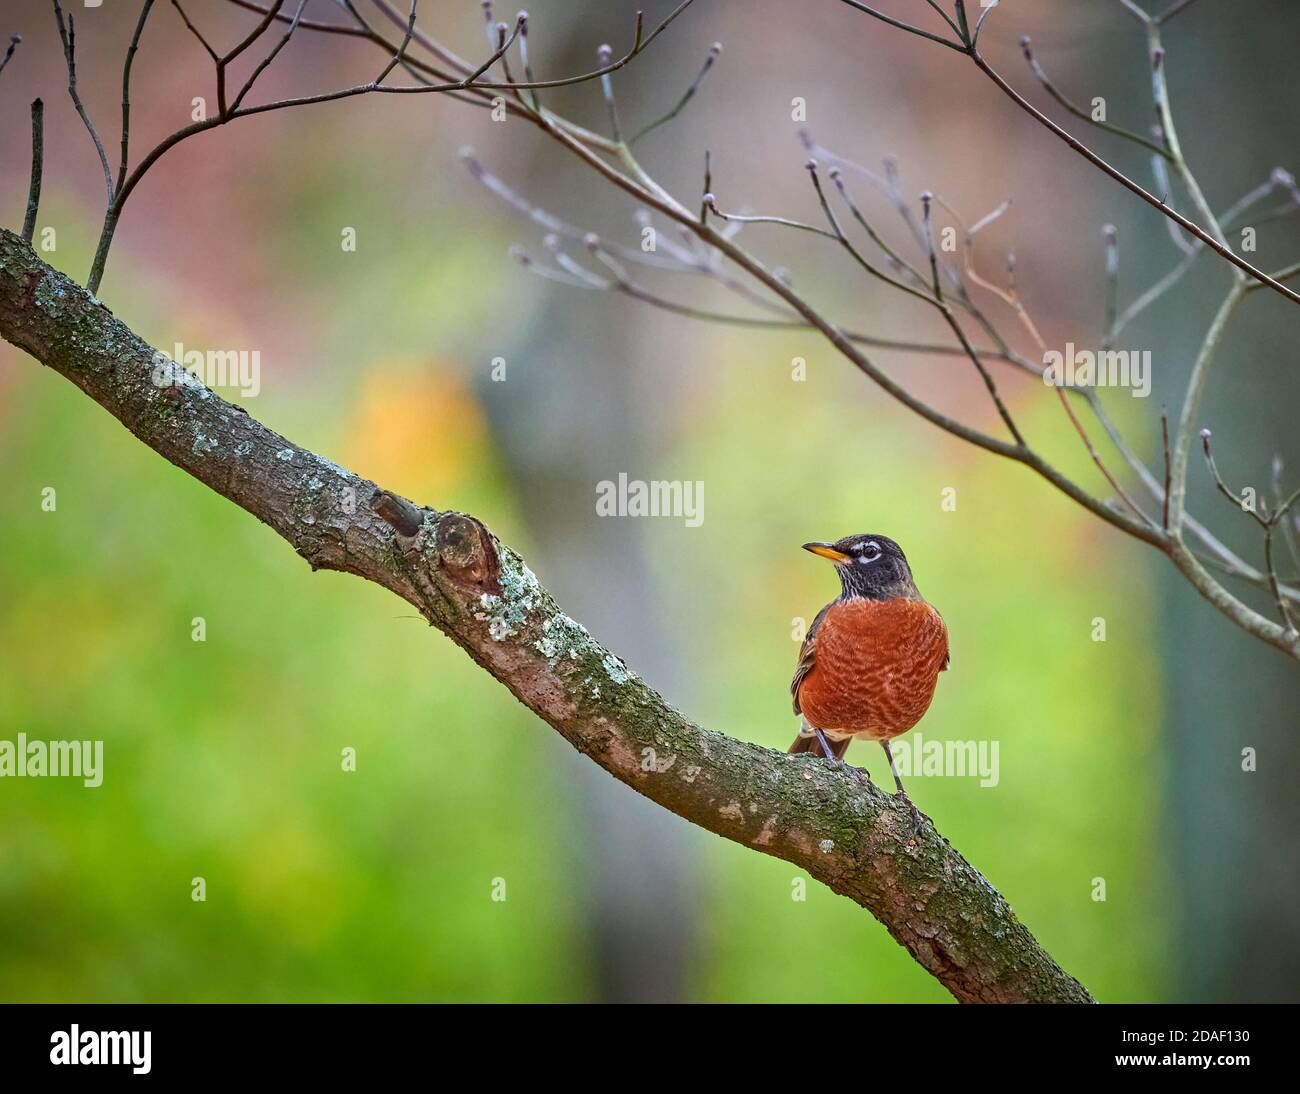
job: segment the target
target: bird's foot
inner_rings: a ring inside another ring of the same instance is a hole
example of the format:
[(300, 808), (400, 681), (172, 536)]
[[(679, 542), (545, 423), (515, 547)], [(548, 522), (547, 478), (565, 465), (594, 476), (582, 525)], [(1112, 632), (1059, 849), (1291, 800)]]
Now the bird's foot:
[(922, 826), (923, 822), (929, 822), (933, 827), (933, 822), (928, 815), (920, 811), (915, 804), (906, 793), (900, 790), (896, 795), (907, 807), (910, 813), (915, 830), (919, 830)]
[(841, 763), (847, 771), (851, 773), (858, 781), (868, 786), (872, 786), (872, 781), (868, 771), (864, 768), (857, 767), (849, 764), (841, 759)]
[(848, 764), (843, 758), (830, 758), (829, 762), (833, 767), (851, 774), (860, 782), (866, 785), (873, 785), (868, 770)]

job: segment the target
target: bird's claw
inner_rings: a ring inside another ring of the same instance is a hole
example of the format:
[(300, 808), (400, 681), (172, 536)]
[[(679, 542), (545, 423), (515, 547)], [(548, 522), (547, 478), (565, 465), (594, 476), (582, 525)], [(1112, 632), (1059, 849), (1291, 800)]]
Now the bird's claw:
[(908, 795), (900, 791), (896, 796), (901, 799), (908, 809), (913, 822), (914, 827), (917, 831), (922, 827), (923, 822), (930, 823), (933, 827), (933, 822), (928, 815), (920, 811)]
[(863, 768), (856, 767), (847, 763), (843, 758), (836, 758), (831, 760), (832, 766), (851, 774), (860, 782), (866, 785), (872, 785), (872, 781), (868, 772)]

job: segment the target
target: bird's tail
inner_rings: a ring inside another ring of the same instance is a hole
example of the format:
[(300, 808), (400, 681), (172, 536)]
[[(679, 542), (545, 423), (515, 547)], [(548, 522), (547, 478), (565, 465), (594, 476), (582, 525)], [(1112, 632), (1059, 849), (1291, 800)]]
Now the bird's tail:
[[(824, 754), (816, 734), (808, 735), (800, 734), (787, 751), (791, 754), (809, 752), (820, 756)], [(835, 740), (827, 737), (827, 742), (835, 759), (842, 759), (852, 741), (852, 737), (846, 737), (841, 740)]]

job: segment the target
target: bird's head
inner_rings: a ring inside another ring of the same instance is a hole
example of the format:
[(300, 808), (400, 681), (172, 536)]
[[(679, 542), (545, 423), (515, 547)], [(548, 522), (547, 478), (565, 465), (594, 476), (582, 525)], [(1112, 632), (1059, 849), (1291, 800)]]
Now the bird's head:
[(812, 542), (803, 545), (803, 549), (832, 561), (840, 576), (844, 598), (861, 598), (883, 600), (902, 596), (919, 599), (910, 567), (902, 550), (895, 541), (879, 534), (859, 534), (845, 537), (832, 543)]

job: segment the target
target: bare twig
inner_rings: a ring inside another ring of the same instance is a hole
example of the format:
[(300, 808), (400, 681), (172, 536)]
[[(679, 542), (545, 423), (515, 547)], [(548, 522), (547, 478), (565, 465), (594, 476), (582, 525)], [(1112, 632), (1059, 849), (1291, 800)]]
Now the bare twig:
[[(690, 212), (650, 178), (625, 146), (618, 148), (618, 166), (610, 165), (593, 149), (545, 116), (529, 118), (613, 184), (694, 234), (698, 240), (748, 273), (822, 334), (860, 370), (914, 412), (968, 442), (1025, 464), (1094, 514), (1164, 551), (1204, 598), (1251, 633), (1300, 659), (1300, 646), (1285, 629), (1264, 618), (1223, 589), (1206, 570), (1200, 559), (1179, 539), (1183, 526), (1204, 542), (1213, 555), (1209, 562), (1252, 583), (1266, 578), (1242, 562), (1188, 516), (1176, 525), (1171, 502), (1169, 533), (1141, 510), (1105, 465), (1075, 414), (1070, 419), (1100, 470), (1125, 505), (1117, 507), (1093, 497), (1024, 445), (1003, 443), (936, 410), (895, 383), (859, 351), (857, 343), (822, 315), (780, 275), (712, 227), (707, 218)], [(887, 161), (884, 189), (931, 259), (931, 283), (952, 280), (961, 299), (964, 291), (962, 276), (939, 261), (930, 238), (931, 225), (915, 223), (898, 191), (896, 168)], [(699, 318), (716, 317), (700, 308), (683, 308), (630, 284), (623, 277), (601, 278), (586, 271), (579, 275), (571, 265), (556, 272), (559, 279), (572, 279), (590, 288), (605, 287)], [(1178, 485), (1176, 476), (1165, 491), (1131, 452), (1104, 413), (1094, 391), (1082, 391), (1109, 435), (1162, 507)], [(782, 217), (748, 218), (828, 236), (841, 243), (842, 230), (829, 232)], [(1024, 320), (1028, 319), (1013, 282), (1005, 295)], [(963, 301), (986, 329), (994, 330), (967, 296)], [(1005, 359), (1031, 371), (1039, 371), (1005, 349)], [(706, 195), (706, 211), (722, 218), (712, 195)], [(747, 317), (715, 316), (723, 320), (750, 323)], [(1283, 595), (1293, 599), (1294, 590), (1284, 590)]]
[[(611, 76), (608, 72), (603, 72), (600, 77), (600, 83), (610, 123), (612, 137), (617, 143), (622, 143), (621, 130), (615, 98), (613, 92)], [(608, 67), (612, 58), (612, 47), (606, 43), (599, 47), (597, 56), (599, 67), (603, 69)]]
[[(1158, 192), (1163, 195), (1162, 200), (1167, 204), (1171, 204), (1173, 189), (1166, 163), (1159, 157), (1153, 156), (1151, 160), (1152, 174), (1155, 180)], [(1162, 222), (1171, 241), (1177, 249), (1185, 255), (1193, 255), (1200, 243), (1189, 238), (1176, 223), (1165, 218)], [(1154, 128), (1159, 132), (1159, 127)]]
[(1207, 429), (1202, 429), (1199, 434), (1202, 444), (1203, 454), (1217, 490), (1223, 496), (1237, 509), (1247, 514), (1258, 523), (1261, 527), (1265, 527), (1267, 523), (1266, 519), (1258, 513), (1255, 507), (1244, 505), (1242, 498), (1228, 487), (1218, 470), (1211, 448), (1211, 431)]
[(1021, 37), (1020, 43), (1023, 54), (1033, 74), (1048, 93), (1053, 98), (1070, 113), (1081, 120), (1102, 130), (1145, 147), (1159, 156), (1168, 158), (1170, 154), (1164, 147), (1141, 135), (1094, 117), (1087, 111), (1081, 108), (1061, 92), (1047, 74), (1033, 53), (1031, 37), (1027, 35)]
[[(220, 64), (221, 58), (196, 25), (191, 20), (179, 0), (171, 0), (173, 6), (180, 16), (185, 26), (203, 47), (215, 64)], [(254, 10), (274, 16), (278, 11), (280, 5), (278, 3), (275, 8), (264, 9), (253, 6)]]
[[(1015, 90), (987, 60), (965, 33), (960, 42), (954, 42), (892, 18), (856, 0), (840, 0), (845, 4), (888, 24), (941, 44), (966, 55), (1005, 95), (1059, 139), (1103, 172), (1201, 241), (1243, 273), (1268, 286), (1294, 303), (1300, 304), (1300, 294), (1272, 278), (1232, 251), (1212, 224), (1209, 229), (1203, 228), (1151, 193), (1052, 120)], [(1155, 48), (1159, 46), (1159, 25), (1130, 0), (1121, 1), (1146, 27), (1149, 39)], [(958, 0), (957, 11), (963, 30), (965, 26), (964, 5)], [(1170, 145), (1169, 151), (1179, 156), (1176, 145)], [(1203, 198), (1196, 203), (1204, 211)], [(1199, 191), (1195, 191), (1194, 198), (1200, 198)], [(1166, 125), (1166, 140), (1170, 136)]]
[(1281, 482), (1283, 463), (1280, 456), (1275, 456), (1272, 469), (1272, 485), (1277, 523), (1282, 531), (1284, 541), (1288, 549), (1296, 574), (1300, 575), (1300, 545), (1297, 541), (1295, 522), (1287, 513), (1294, 501), (1294, 494), (1290, 500), (1284, 500)]
[(935, 255), (930, 214), (931, 195), (927, 192), (922, 194), (923, 218), (933, 277), (932, 286), (933, 296), (920, 291), (877, 270), (847, 239), (822, 189), (815, 160), (809, 160), (807, 166), (823, 211), (831, 224), (835, 235), (844, 247), (867, 272), (895, 288), (922, 300), (938, 309), (956, 337), (963, 351), (976, 368), (1001, 418), (1018, 445), (1025, 448), (1024, 438), (1003, 400), (992, 376), (969, 341), (951, 306), (944, 299)]
[(53, 0), (54, 8), (68, 72), (68, 91), (77, 112), (91, 138), (101, 163), (109, 203), (113, 202), (114, 186), (111, 170), (103, 144), (94, 125), (85, 109), (78, 92), (75, 57), (75, 24), (73, 15), (67, 16), (66, 25), (59, 0)]
[(1103, 325), (1103, 346), (1110, 346), (1116, 326), (1118, 309), (1118, 282), (1119, 262), (1116, 226), (1107, 224), (1102, 228), (1105, 242), (1105, 265), (1106, 283), (1105, 306)]
[(122, 83), (120, 158), (116, 184), (119, 189), (126, 176), (129, 157), (130, 111), (130, 88), (132, 65), (154, 0), (144, 0), (136, 27), (128, 47), (124, 63)]
[(926, 0), (927, 4), (940, 16), (953, 32), (956, 37), (960, 40), (963, 36), (963, 32), (936, 0)]
[[(1273, 276), (1276, 280), (1284, 282), (1295, 278), (1300, 275), (1300, 262), (1295, 262), (1274, 272)], [(1264, 287), (1256, 282), (1245, 285), (1243, 291), (1248, 293)]]
[[(1153, 72), (1153, 92), (1163, 137), (1170, 154), (1170, 160), (1199, 214), (1207, 225), (1212, 237), (1206, 245), (1227, 247), (1226, 238), (1213, 212), (1183, 154), (1173, 117), (1166, 77), (1168, 63), (1158, 24), (1153, 22), (1148, 27), (1148, 43)], [(1267, 284), (1272, 279), (1250, 267), (1245, 272), (1259, 275), (1256, 279)], [(1275, 286), (1284, 289), (1278, 282), (1272, 282)], [(1298, 302), (1300, 296), (1290, 293)]]
[[(528, 40), (528, 16), (526, 12), (520, 12), (518, 17), (519, 29), (519, 49), (520, 59), (526, 82), (533, 83), (535, 79), (529, 55)], [(530, 92), (531, 108), (536, 111), (542, 107), (539, 92), (535, 89)]]
[[(1155, 523), (1124, 489), (1108, 468), (1067, 398), (1064, 387), (1054, 384), (1060, 403), (1093, 462), (1117, 496), (1137, 517), (1155, 530)], [(1167, 525), (1162, 525), (1161, 530), (1167, 532)]]
[(1160, 526), (1169, 534), (1169, 487), (1170, 477), (1174, 475), (1170, 468), (1169, 457), (1169, 415), (1164, 411), (1160, 411), (1160, 432), (1161, 446), (1165, 453), (1165, 494), (1162, 504)]
[(22, 39), (21, 34), (13, 33), (10, 38), (6, 49), (2, 59), (0, 57), (0, 74), (7, 67), (16, 50)]
[[(698, 73), (674, 107), (664, 115), (642, 127), (628, 141), (629, 146), (635, 145), (638, 141), (656, 129), (676, 118), (695, 95), (704, 79), (722, 51), (722, 44), (715, 42), (710, 48), (705, 61)], [(710, 188), (706, 185), (706, 191)]]
[(1204, 456), (1217, 490), (1238, 509), (1251, 517), (1264, 531), (1265, 571), (1276, 606), (1288, 634), (1293, 637), (1297, 636), (1297, 628), (1279, 580), (1274, 559), (1273, 538), (1278, 525), (1286, 516), (1292, 506), (1300, 497), (1300, 488), (1284, 499), (1280, 499), (1277, 508), (1271, 512), (1260, 512), (1263, 504), (1258, 498), (1254, 505), (1249, 505), (1225, 483), (1218, 469), (1211, 448), (1211, 430), (1202, 428), (1200, 435)]
[[(611, 49), (610, 60), (596, 69), (574, 76), (555, 79), (525, 82), (510, 80), (500, 82), (476, 81), (476, 86), (483, 89), (512, 90), (543, 89), (570, 86), (589, 82), (618, 71), (637, 57), (665, 31), (695, 0), (683, 0), (648, 34), (642, 34), (640, 12), (637, 18), (633, 45), (620, 57), (614, 60)], [(453, 60), (461, 67), (467, 65), (417, 28), (413, 39), (438, 56)], [(394, 19), (400, 19), (391, 5), (384, 0), (375, 0), (376, 6)]]
[(1175, 0), (1170, 6), (1152, 20), (1158, 25), (1163, 24), (1170, 20), (1197, 1), (1195, 0)]
[(883, 239), (855, 202), (844, 180), (842, 171), (838, 165), (832, 167), (828, 173), (853, 218), (877, 247), (884, 253), (891, 268), (897, 272), (907, 272), (917, 285), (923, 286), (927, 285), (927, 280), (918, 269), (901, 257), (899, 253)]
[[(1249, 191), (1216, 218), (1225, 232), (1239, 221), (1251, 207), (1279, 190), (1287, 194), (1288, 200), (1275, 207), (1256, 214), (1251, 220), (1256, 225), (1300, 212), (1300, 192), (1297, 188), (1294, 177), (1281, 168), (1276, 168), (1265, 182)], [(1140, 314), (1160, 299), (1183, 278), (1206, 248), (1198, 239), (1193, 242), (1181, 261), (1139, 296), (1116, 320), (1109, 333), (1110, 343)], [(1286, 269), (1272, 273), (1273, 280), (1284, 281), (1295, 275)], [(1268, 286), (1260, 282), (1252, 281), (1246, 285), (1246, 292), (1253, 292)]]
[[(268, 53), (255, 67), (237, 94), (231, 106), (231, 111), (237, 111), (244, 99), (251, 90), (259, 77), (274, 60), (281, 50), (287, 45), (298, 26), (307, 0), (300, 0), (285, 33)], [(409, 35), (395, 54), (392, 64), (399, 63), (409, 41)], [(411, 22), (415, 17), (415, 4), (412, 3)], [(390, 67), (379, 77), (380, 81), (391, 71)]]
[(984, 22), (1001, 0), (985, 0), (979, 17), (977, 21), (975, 30), (970, 42), (971, 48), (976, 50)]
[(920, 195), (923, 215), (922, 220), (924, 240), (931, 271), (931, 278), (932, 288), (936, 298), (939, 302), (943, 302), (942, 284), (936, 257), (936, 252), (931, 219), (931, 204), (934, 196), (927, 190)]
[(959, 41), (955, 42), (889, 16), (857, 0), (841, 0), (851, 7), (890, 25), (960, 52), (965, 52), (965, 46)]
[[(608, 46), (600, 50), (599, 68), (574, 78), (536, 81), (527, 62), (522, 82), (510, 72), (509, 47), (526, 36), (527, 20), (517, 21), (514, 34), (485, 12), (491, 50), (487, 61), (476, 66), (462, 60), (416, 27), (413, 4), (400, 44), (388, 43), (363, 21), (350, 0), (340, 0), (357, 25), (348, 29), (386, 50), (388, 60), (379, 78), (350, 88), (249, 106), (243, 103), (251, 82), (218, 115), (165, 138), (119, 185), (105, 224), (90, 284), (97, 287), (106, 248), (123, 202), (150, 165), (182, 139), (237, 117), (375, 92), (398, 94), (446, 93), (481, 100), (497, 88), (512, 93), (511, 111), (535, 125), (650, 210), (673, 221), (689, 239), (685, 249), (665, 239), (665, 256), (630, 260), (707, 276), (771, 313), (764, 317), (744, 317), (676, 304), (632, 280), (620, 260), (629, 258), (628, 250), (583, 236), (589, 255), (606, 272), (595, 274), (551, 239), (547, 242), (555, 267), (530, 266), (539, 274), (591, 289), (615, 291), (682, 314), (759, 326), (806, 326), (823, 334), (847, 359), (904, 405), (955, 436), (1025, 465), (1100, 518), (1165, 551), (1203, 594), (1253, 633), (1287, 649), (1287, 639), (1217, 586), (1181, 539), (1184, 527), (1206, 546), (1211, 563), (1252, 582), (1266, 578), (1224, 548), (1183, 511), (1179, 490), (1185, 490), (1185, 421), (1195, 410), (1213, 346), (1198, 361), (1170, 456), (1169, 483), (1163, 490), (1119, 436), (1093, 391), (1057, 390), (1073, 426), (1124, 508), (1097, 498), (1069, 479), (1024, 442), (984, 362), (998, 359), (1040, 376), (1041, 368), (1015, 353), (971, 297), (966, 282), (988, 289), (1012, 307), (1040, 348), (1042, 341), (1016, 291), (1013, 262), (1007, 290), (979, 277), (973, 262), (973, 237), (1006, 207), (980, 219), (967, 235), (961, 268), (948, 264), (936, 250), (930, 198), (918, 223), (899, 187), (896, 165), (887, 159), (883, 180), (861, 169), (886, 194), (926, 257), (929, 279), (880, 236), (852, 200), (837, 173), (831, 172), (852, 216), (887, 257), (897, 278), (881, 272), (848, 238), (813, 176), (831, 231), (784, 217), (721, 213), (707, 183), (699, 214), (689, 211), (643, 169), (622, 137), (609, 76), (651, 42), (690, 2), (681, 4), (648, 36), (638, 16), (631, 49), (617, 62)], [(868, 273), (939, 308), (958, 343), (942, 350), (967, 357), (979, 371), (1014, 441), (1004, 442), (940, 412), (896, 383), (861, 352), (866, 344), (917, 351), (927, 343), (894, 341), (846, 331), (821, 315), (780, 270), (772, 270), (736, 242), (735, 231), (747, 223), (769, 223), (832, 238)], [(593, 134), (541, 107), (533, 91), (599, 77), (610, 110), (612, 139)], [(1077, 395), (1087, 401), (1130, 466), (1168, 514), (1168, 531), (1145, 515), (1106, 466), (1068, 400)], [(1148, 17), (1153, 59), (1153, 84), (1165, 150), (1214, 237), (1186, 228), (1199, 242), (1189, 245), (1188, 264), (1199, 249), (1224, 242), (1221, 228), (1199, 194), (1182, 157), (1163, 85), (1163, 49)], [(238, 1), (262, 14), (260, 23), (232, 52), (217, 57), (219, 69), (248, 47), (275, 21), (289, 29), (254, 72), (254, 80), (297, 29), (311, 27), (330, 34), (321, 24), (303, 22), (303, 0), (292, 15), (282, 11), (283, 0), (267, 7)], [(961, 51), (983, 68), (963, 5), (958, 3), (949, 26), (958, 36)], [(974, 347), (953, 309), (966, 311), (994, 342), (991, 350)], [(1115, 329), (1117, 257), (1108, 253), (1108, 325)], [(381, 80), (398, 67), (414, 75), (415, 86), (391, 86)], [(736, 267), (773, 300), (722, 270), (724, 261)], [(407, 45), (417, 45), (436, 57), (435, 64), (409, 57)], [(1240, 275), (1234, 290), (1243, 297), (1252, 283)], [(375, 0), (382, 13), (397, 21), (391, 3)], [(482, 79), (499, 61), (503, 79)], [(901, 25), (864, 5), (854, 5), (872, 16)]]
[[(1003, 215), (1011, 204), (1007, 200), (980, 219), (967, 231), (959, 215), (949, 206), (936, 196), (934, 200), (952, 215), (964, 232), (963, 271), (974, 283), (991, 292), (1014, 309), (1021, 322), (1042, 354), (1046, 349), (1046, 344), (1021, 299), (1016, 285), (1014, 255), (1008, 257), (1009, 286), (1005, 290), (981, 278), (974, 269), (974, 237), (983, 229)], [(1082, 422), (1076, 414), (1067, 397), (1067, 390), (1074, 390), (1071, 385), (1053, 384), (1058, 399), (1067, 417), (1093, 462), (1116, 495), (1137, 518), (1154, 528), (1154, 522), (1132, 498), (1109, 469)], [(964, 347), (968, 345), (958, 329), (958, 336)], [(950, 314), (950, 323), (955, 320)]]
[(548, 132), (599, 173), (646, 204), (691, 229), (702, 241), (718, 250), (787, 303), (833, 344), (846, 358), (894, 398), (925, 419), (968, 442), (1026, 465), (1094, 514), (1153, 544), (1160, 538), (1146, 523), (1089, 495), (1032, 450), (994, 438), (955, 419), (915, 396), (882, 371), (849, 340), (841, 329), (823, 317), (798, 291), (749, 253), (708, 225), (701, 225), (695, 216), (674, 200), (655, 194), (614, 168), (563, 131), (543, 122)]
[(29, 192), (22, 232), (22, 239), (30, 244), (33, 239), (40, 200), (42, 185), (44, 149), (43, 102), (38, 98), (31, 103), (31, 166)]
[[(184, 23), (212, 58), (217, 74), (218, 109), (216, 115), (194, 123), (164, 138), (128, 173), (121, 175), (115, 188), (104, 158), (109, 204), (86, 285), (94, 292), (99, 287), (120, 215), (130, 195), (148, 170), (170, 149), (185, 139), (242, 117), (373, 93), (446, 93), (461, 98), (465, 93), (491, 96), (491, 89), (521, 87), (514, 80), (484, 82), (478, 78), (498, 60), (504, 61), (507, 51), (526, 26), (526, 20), (517, 21), (514, 33), (500, 37), (488, 59), (477, 67), (466, 63), (436, 43), (416, 27), (416, 5), (413, 1), (403, 22), (404, 36), (400, 44), (390, 44), (365, 23), (349, 0), (342, 5), (357, 20), (356, 34), (384, 47), (389, 57), (377, 77), (366, 83), (319, 94), (287, 98), (250, 106), (243, 103), (257, 80), (285, 46), (297, 29), (309, 27), (323, 33), (338, 32), (338, 28), (317, 22), (303, 22), (305, 0), (300, 0), (292, 16), (282, 11), (284, 0), (265, 6), (241, 0), (233, 1), (262, 15), (259, 21), (230, 52), (217, 53), (177, 0), (172, 1)], [(227, 101), (226, 80), (228, 66), (246, 51), (277, 21), (287, 24), (287, 30), (254, 69), (231, 102)], [(634, 44), (625, 56), (594, 72), (567, 79), (533, 82), (534, 87), (565, 86), (609, 75), (639, 55), (693, 0), (684, 0), (648, 36), (643, 33), (638, 19)], [(415, 41), (458, 68), (456, 76), (411, 64), (406, 50)], [(421, 79), (413, 86), (392, 86), (382, 82), (397, 67), (441, 77), (442, 83)], [(577, 127), (564, 124), (563, 129), (608, 149), (616, 147)], [(72, 35), (69, 29), (66, 48), (75, 102), (75, 68), (72, 63)], [(136, 45), (149, 8), (145, 5), (132, 46)], [(521, 100), (512, 106), (527, 116), (531, 111)], [(390, 5), (381, 2), (378, 6), (387, 14), (396, 15)], [(61, 31), (63, 27), (62, 13), (55, 0)], [(124, 76), (124, 104), (127, 99)]]
[[(513, 30), (503, 23), (495, 24), (496, 38), (492, 52), (487, 59), (465, 77), (460, 86), (467, 88), (499, 61), (503, 59), (516, 39), (521, 35), (527, 23), (526, 13), (520, 13)], [(408, 43), (416, 25), (413, 14), (407, 29), (407, 37), (399, 52), (399, 56), (405, 52), (405, 47)], [(382, 75), (386, 76), (392, 66)]]
[(1145, 25), (1150, 23), (1151, 19), (1150, 15), (1133, 0), (1118, 0), (1122, 5), (1126, 9), (1141, 23)]
[(1208, 377), (1210, 367), (1229, 321), (1244, 297), (1243, 282), (1237, 282), (1226, 296), (1208, 328), (1200, 351), (1194, 363), (1174, 437), (1171, 468), (1171, 484), (1169, 494), (1169, 526), (1171, 535), (1178, 536), (1183, 522), (1189, 457), (1201, 400)]
[(789, 218), (771, 215), (751, 215), (725, 212), (718, 207), (715, 194), (709, 193), (703, 197), (703, 203), (707, 209), (722, 220), (744, 224), (771, 224), (791, 228), (839, 241), (837, 235), (829, 230)]
[[(237, 59), (257, 41), (270, 25), (283, 5), (283, 0), (274, 0), (273, 4), (261, 21), (233, 48), (216, 59), (216, 71), (218, 106), (218, 112), (223, 118), (228, 115), (226, 88), (226, 77), (227, 69), (231, 62)], [(292, 33), (292, 23), (289, 31)]]
[(1296, 303), (1300, 303), (1300, 294), (1277, 282), (1232, 251), (1226, 244), (1152, 194), (1106, 161), (1054, 122), (1026, 100), (997, 73), (980, 54), (976, 53), (971, 56), (976, 64), (1004, 93), (1065, 143), (1109, 176), (1200, 240), (1213, 251), (1249, 276), (1261, 282)]
[[(827, 199), (820, 182), (817, 160), (809, 159), (805, 166), (808, 171), (821, 207), (831, 227), (833, 238), (837, 239), (849, 255), (871, 276), (900, 291), (917, 298), (941, 310), (945, 308), (941, 297), (911, 286), (888, 275), (874, 266), (852, 243), (845, 234)], [(838, 177), (837, 169), (831, 168), (832, 172)]]

